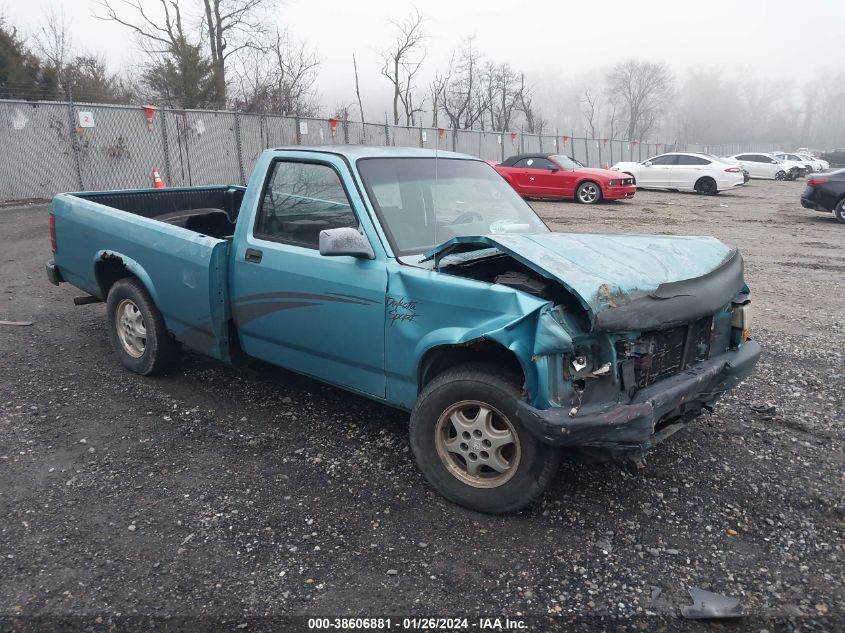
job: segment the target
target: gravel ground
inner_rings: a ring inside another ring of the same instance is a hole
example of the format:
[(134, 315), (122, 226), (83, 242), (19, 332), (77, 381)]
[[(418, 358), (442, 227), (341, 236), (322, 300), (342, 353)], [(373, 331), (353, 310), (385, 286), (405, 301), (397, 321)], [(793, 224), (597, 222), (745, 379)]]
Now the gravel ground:
[(755, 306), (754, 336), (765, 348), (754, 377), (726, 397), (716, 411), (660, 445), (639, 474), (617, 464), (590, 464), (568, 459), (542, 503), (518, 516), (488, 517), (452, 505), (430, 490), (414, 466), (406, 435), (407, 415), (261, 363), (237, 369), (189, 354), (176, 373), (149, 379), (123, 371), (108, 346), (103, 305), (74, 307), (75, 288), (49, 286), (42, 269), (49, 252), (45, 206), (0, 209), (0, 320), (33, 321), (32, 327), (0, 327), (0, 628), (80, 626), (98, 616), (127, 626), (126, 617), (205, 617), (260, 629), (266, 615), (429, 615), (527, 618), (530, 631), (565, 625), (607, 629), (705, 629), (679, 619), (692, 585), (738, 597), (752, 616), (727, 630), (843, 630), (845, 626), (843, 577), (843, 422), (845, 415), (845, 294), (843, 285), (845, 229), (829, 215), (800, 209), (801, 183), (753, 183), (742, 190), (709, 197), (641, 191), (633, 201), (588, 207), (562, 202), (532, 204), (559, 231), (712, 234), (742, 249)]

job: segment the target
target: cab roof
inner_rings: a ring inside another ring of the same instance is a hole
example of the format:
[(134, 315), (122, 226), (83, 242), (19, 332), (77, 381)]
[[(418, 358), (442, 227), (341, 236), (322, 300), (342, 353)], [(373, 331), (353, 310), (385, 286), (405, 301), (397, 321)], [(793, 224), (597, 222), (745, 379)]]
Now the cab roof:
[(479, 160), (479, 158), (464, 154), (448, 151), (423, 148), (355, 145), (336, 145), (308, 146), (295, 145), (275, 148), (267, 151), (276, 152), (284, 151), (299, 152), (330, 153), (343, 157), (351, 163), (363, 158), (447, 158), (454, 159)]

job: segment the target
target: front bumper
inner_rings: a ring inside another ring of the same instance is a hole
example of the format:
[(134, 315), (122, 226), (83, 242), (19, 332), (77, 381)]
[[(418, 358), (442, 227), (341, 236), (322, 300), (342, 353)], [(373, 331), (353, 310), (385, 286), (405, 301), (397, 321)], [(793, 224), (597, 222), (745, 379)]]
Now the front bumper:
[(748, 340), (739, 350), (732, 350), (690, 367), (682, 372), (639, 390), (628, 404), (613, 402), (583, 407), (573, 418), (566, 407), (538, 410), (521, 400), (518, 404), (518, 417), (525, 427), (542, 442), (551, 445), (573, 447), (590, 447), (612, 449), (646, 449), (667, 435), (655, 434), (656, 428), (662, 421), (690, 413), (699, 413), (702, 406), (712, 404), (726, 391), (737, 385), (749, 375), (758, 361), (761, 349), (758, 343)]
[(629, 186), (607, 187), (602, 191), (604, 200), (615, 200), (631, 198), (635, 195), (637, 186), (631, 185)]
[(64, 281), (59, 270), (55, 265), (52, 260), (45, 263), (45, 268), (48, 280), (53, 284), (57, 286)]

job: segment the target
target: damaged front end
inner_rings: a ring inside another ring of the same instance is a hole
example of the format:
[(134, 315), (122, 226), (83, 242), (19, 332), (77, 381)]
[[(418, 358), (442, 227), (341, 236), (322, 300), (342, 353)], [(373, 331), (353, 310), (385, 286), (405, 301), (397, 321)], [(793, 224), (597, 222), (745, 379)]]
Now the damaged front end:
[[(759, 358), (760, 346), (749, 339), (750, 297), (743, 280), (742, 256), (717, 241), (706, 238), (679, 238), (679, 243), (637, 236), (620, 236), (617, 243), (627, 262), (607, 261), (598, 246), (613, 254), (613, 236), (552, 236), (504, 236), (453, 240), (429, 255), (440, 272), (505, 285), (547, 300), (537, 318), (531, 361), (536, 369), (536, 384), (518, 406), (521, 423), (543, 442), (559, 446), (588, 448), (617, 457), (634, 457), (637, 461), (650, 448), (715, 403), (719, 397), (749, 375)], [(582, 253), (591, 250), (601, 274)], [(695, 243), (693, 259), (684, 260), (684, 252)], [(487, 256), (477, 256), (481, 246), (492, 250)], [(575, 246), (568, 253), (552, 247)]]

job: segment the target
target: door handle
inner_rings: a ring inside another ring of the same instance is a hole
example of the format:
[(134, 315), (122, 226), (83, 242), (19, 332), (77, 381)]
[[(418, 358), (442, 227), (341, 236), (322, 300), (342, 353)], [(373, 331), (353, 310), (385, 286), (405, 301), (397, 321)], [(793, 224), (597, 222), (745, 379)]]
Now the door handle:
[(263, 255), (262, 251), (250, 248), (247, 248), (245, 254), (245, 260), (249, 262), (257, 263), (261, 262)]

